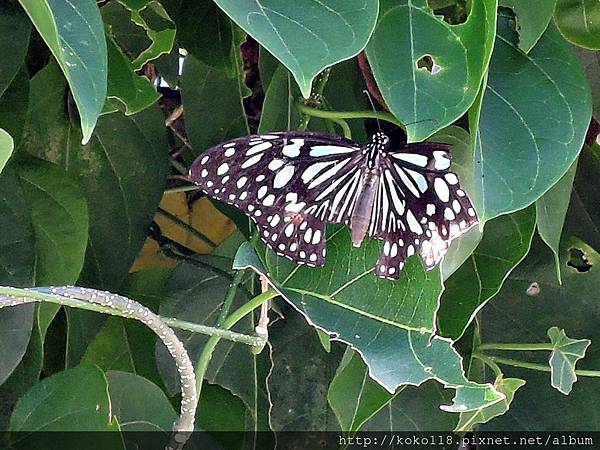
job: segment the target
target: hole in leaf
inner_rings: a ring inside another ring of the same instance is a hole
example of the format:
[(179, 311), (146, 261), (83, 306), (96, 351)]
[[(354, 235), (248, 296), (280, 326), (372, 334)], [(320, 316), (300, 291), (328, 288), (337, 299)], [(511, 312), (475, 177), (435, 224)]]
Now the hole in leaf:
[(416, 64), (418, 69), (426, 69), (429, 73), (433, 74), (437, 74), (441, 70), (441, 66), (437, 65), (434, 59), (429, 55), (425, 55), (418, 60)]
[(582, 273), (590, 271), (592, 267), (585, 253), (581, 250), (577, 248), (571, 248), (569, 251), (569, 260), (567, 261), (567, 265), (575, 269), (579, 272)]
[(458, 25), (467, 21), (469, 9), (467, 4), (467, 0), (427, 0), (428, 5), (435, 15), (440, 17), (447, 23), (451, 25)]

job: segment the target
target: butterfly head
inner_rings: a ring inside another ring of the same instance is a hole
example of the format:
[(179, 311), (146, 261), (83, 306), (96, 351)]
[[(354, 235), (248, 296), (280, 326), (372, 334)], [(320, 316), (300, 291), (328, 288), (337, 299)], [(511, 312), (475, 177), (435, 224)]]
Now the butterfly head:
[(377, 132), (371, 136), (371, 143), (379, 149), (382, 150), (387, 150), (390, 144), (390, 139), (385, 133), (381, 132)]

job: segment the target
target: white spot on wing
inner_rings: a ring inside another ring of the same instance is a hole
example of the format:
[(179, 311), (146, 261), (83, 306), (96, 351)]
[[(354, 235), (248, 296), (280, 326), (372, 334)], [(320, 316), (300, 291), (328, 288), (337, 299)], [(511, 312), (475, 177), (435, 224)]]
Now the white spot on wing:
[(272, 147), (272, 144), (269, 142), (262, 142), (249, 148), (247, 152), (246, 151), (246, 156), (250, 156), (268, 149)]
[(240, 167), (243, 169), (250, 167), (255, 164), (259, 162), (262, 158), (263, 154), (259, 152), (259, 154), (253, 156), (245, 161)]
[(318, 145), (312, 147), (309, 153), (311, 157), (327, 156), (328, 155), (348, 153), (358, 150), (357, 148), (341, 146), (331, 145)]
[(421, 167), (425, 167), (428, 162), (428, 158), (424, 155), (408, 153), (394, 153), (390, 155), (397, 159), (399, 159)]
[(436, 178), (434, 182), (434, 188), (437, 195), (443, 202), (448, 202), (449, 198), (449, 190), (448, 186), (444, 180), (440, 178)]
[(274, 185), (273, 183), (274, 188), (280, 188), (284, 186), (289, 182), (292, 177), (294, 173), (294, 167), (290, 165), (286, 165), (281, 171), (279, 171), (276, 175), (274, 179)]
[(283, 147), (282, 152), (285, 156), (292, 158), (299, 156), (301, 147), (304, 145), (304, 139), (291, 139), (292, 144), (288, 144)]
[(284, 165), (284, 161), (280, 159), (274, 159), (269, 163), (268, 168), (273, 171), (275, 171)]
[(446, 151), (439, 151), (439, 150), (433, 152), (434, 160), (434, 168), (438, 170), (445, 170), (449, 168), (451, 163), (451, 162)]

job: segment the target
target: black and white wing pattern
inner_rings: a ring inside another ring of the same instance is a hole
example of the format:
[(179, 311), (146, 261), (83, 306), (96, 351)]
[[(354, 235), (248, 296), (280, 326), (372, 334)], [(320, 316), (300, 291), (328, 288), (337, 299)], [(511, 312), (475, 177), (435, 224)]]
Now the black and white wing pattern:
[(297, 262), (315, 266), (323, 265), (325, 260), (325, 223), (348, 223), (360, 179), (360, 164), (364, 157), (360, 146), (339, 136), (305, 132), (287, 132), (246, 136), (220, 144), (202, 153), (191, 166), (190, 176), (209, 196), (233, 205), (244, 211), (256, 224), (261, 237), (276, 253)]
[(428, 271), (439, 263), (447, 251), (450, 241), (466, 231), (477, 223), (476, 213), (468, 196), (460, 187), (458, 177), (450, 171), (451, 159), (448, 145), (437, 143), (418, 143), (407, 145), (398, 150), (386, 150), (381, 159), (380, 181), (371, 219), (369, 234), (384, 241), (382, 252), (375, 269), (378, 276), (390, 279), (398, 279), (406, 258), (419, 253)]

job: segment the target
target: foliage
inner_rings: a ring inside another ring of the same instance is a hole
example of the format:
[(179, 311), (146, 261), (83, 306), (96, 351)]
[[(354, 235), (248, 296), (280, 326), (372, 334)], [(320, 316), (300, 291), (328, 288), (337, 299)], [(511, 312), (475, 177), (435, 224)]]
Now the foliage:
[[(135, 299), (176, 326), (195, 366), (200, 397), (196, 426), (208, 431), (259, 430), (269, 437), (289, 430), (358, 430), (593, 429), (594, 403), (599, 401), (600, 355), (596, 293), (600, 287), (600, 219), (597, 196), (600, 179), (600, 82), (597, 2), (561, 0), (411, 0), (329, 1), (131, 0), (14, 0), (0, 4), (0, 47), (5, 54), (0, 73), (0, 286), (24, 287), (73, 284), (109, 290)], [(409, 259), (398, 282), (377, 279), (371, 272), (382, 244), (372, 239), (353, 249), (346, 226), (329, 226), (326, 264), (316, 269), (274, 256), (257, 237), (248, 218), (233, 208), (205, 198), (187, 178), (187, 168), (202, 151), (225, 140), (256, 132), (303, 130), (339, 133), (363, 142), (381, 126), (395, 142), (431, 140), (453, 145), (453, 168), (475, 204), (481, 225), (454, 241), (441, 267), (426, 272), (417, 256)], [(82, 310), (72, 301), (69, 307), (46, 303), (0, 309), (0, 425), (3, 430), (168, 430), (176, 418), (177, 372), (164, 347), (143, 324)], [(225, 448), (242, 448), (249, 444), (215, 432), (213, 439)], [(365, 88), (377, 104), (372, 111)]]

